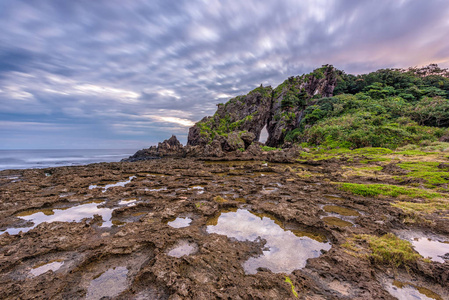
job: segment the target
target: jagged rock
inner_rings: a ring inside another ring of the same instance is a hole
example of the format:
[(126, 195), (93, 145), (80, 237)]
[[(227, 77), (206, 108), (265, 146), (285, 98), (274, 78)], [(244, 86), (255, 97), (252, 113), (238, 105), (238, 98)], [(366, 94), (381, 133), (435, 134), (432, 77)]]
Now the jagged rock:
[(243, 132), (242, 134), (241, 132), (240, 138), (244, 143), (244, 148), (247, 149), (256, 139), (256, 137), (254, 133), (250, 132)]
[(122, 161), (134, 162), (135, 161), (145, 160), (156, 159), (164, 157), (185, 157), (185, 151), (183, 146), (177, 139), (173, 134), (171, 138), (162, 142), (158, 143), (158, 146), (152, 146), (147, 149), (143, 149), (138, 151), (132, 156), (127, 159), (123, 159)]
[(337, 82), (337, 73), (334, 66), (326, 65), (321, 68), (308, 75), (304, 75), (295, 77), (291, 77), (285, 81), (275, 89), (273, 93), (272, 106), (267, 126), (269, 135), (266, 144), (271, 147), (278, 147), (282, 145), (287, 134), (299, 126), (303, 116), (304, 110), (307, 106), (314, 104), (310, 100), (314, 97), (331, 97)]
[[(218, 104), (218, 108), (214, 116), (204, 118), (189, 129), (188, 145), (192, 146), (201, 145), (205, 146), (215, 139), (223, 140), (218, 136), (227, 136), (226, 141), (221, 144), (224, 151), (234, 151), (240, 148), (248, 148), (251, 143), (259, 140), (262, 129), (267, 125), (268, 137), (266, 144), (273, 147), (278, 147), (282, 145), (287, 134), (299, 126), (305, 107), (313, 104), (312, 97), (331, 97), (337, 81), (337, 71), (332, 65), (326, 65), (310, 74), (290, 78), (280, 85), (274, 90), (270, 87), (261, 86), (252, 91), (245, 96), (239, 96), (230, 100), (225, 104)], [(249, 134), (240, 134), (238, 139), (235, 134), (244, 131)], [(243, 147), (240, 139), (245, 143)]]
[(246, 152), (253, 156), (260, 157), (262, 154), (261, 145), (263, 145), (264, 144), (257, 142), (255, 142), (249, 146), (246, 150)]
[(223, 153), (220, 141), (216, 140), (215, 139), (212, 143), (205, 146), (204, 151), (202, 154), (203, 156), (208, 157), (223, 157), (224, 155), (224, 153)]
[[(262, 129), (267, 125), (268, 137), (266, 144), (272, 147), (290, 148), (291, 144), (285, 141), (286, 136), (292, 131), (299, 127), (305, 108), (309, 105), (314, 105), (313, 97), (331, 97), (337, 81), (337, 72), (333, 66), (326, 65), (309, 74), (290, 78), (273, 90), (270, 86), (266, 87), (261, 86), (248, 93), (247, 95), (235, 97), (224, 104), (219, 104), (216, 112), (213, 116), (204, 118), (189, 129), (187, 146), (183, 147), (175, 136), (155, 146), (140, 151), (124, 161), (131, 161), (144, 160), (165, 157), (223, 157), (225, 153), (248, 149), (247, 154), (237, 153), (239, 155), (255, 155), (260, 154), (260, 148), (258, 144), (250, 146), (259, 140)], [(271, 160), (281, 162), (290, 161), (295, 150), (270, 154)]]
[[(245, 145), (249, 146), (254, 141), (258, 141), (262, 130), (268, 120), (271, 106), (272, 92), (272, 88), (260, 86), (245, 96), (239, 96), (230, 100), (225, 104), (218, 104), (218, 108), (213, 117), (208, 117), (204, 118), (189, 129), (188, 142), (187, 144), (192, 146), (201, 145), (206, 145), (219, 136), (228, 136), (234, 132), (241, 132), (245, 131), (249, 133), (253, 134), (253, 141), (249, 139), (250, 135), (243, 136)], [(228, 150), (228, 146), (221, 144), (226, 152), (235, 150), (236, 139), (232, 135)], [(239, 139), (242, 139), (240, 135)]]

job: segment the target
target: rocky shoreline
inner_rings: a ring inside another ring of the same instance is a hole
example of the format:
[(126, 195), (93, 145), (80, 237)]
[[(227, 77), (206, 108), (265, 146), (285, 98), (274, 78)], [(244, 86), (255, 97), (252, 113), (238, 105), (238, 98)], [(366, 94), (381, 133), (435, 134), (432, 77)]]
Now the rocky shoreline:
[[(412, 232), (412, 237), (449, 235), (449, 225), (445, 213), (435, 213), (409, 223), (410, 214), (390, 204), (398, 200), (391, 197), (366, 197), (343, 191), (334, 183), (338, 181), (391, 183), (378, 174), (375, 178), (367, 176), (347, 176), (345, 167), (360, 167), (363, 156), (356, 156), (352, 162), (339, 158), (298, 162), (272, 162), (276, 154), (262, 153), (263, 161), (254, 157), (250, 160), (243, 154), (236, 160), (208, 160), (193, 158), (168, 158), (130, 162), (92, 164), (86, 166), (23, 170), (8, 170), (0, 172), (0, 190), (2, 197), (0, 204), (0, 230), (23, 228), (26, 232), (0, 235), (0, 299), (80, 299), (98, 299), (104, 296), (121, 299), (296, 299), (292, 287), (300, 299), (392, 299), (400, 283), (411, 283), (420, 288), (415, 291), (432, 291), (437, 299), (448, 299), (449, 261), (438, 262), (419, 259), (398, 267), (370, 259), (367, 238), (359, 240), (351, 247), (347, 246), (355, 236), (380, 236), (393, 232), (399, 235)], [(297, 246), (289, 250), (282, 250), (269, 235), (261, 238), (234, 236), (218, 226), (225, 224), (226, 218), (249, 216), (248, 220), (230, 221), (243, 226), (238, 231), (244, 232), (254, 223), (287, 234), (303, 243), (323, 245), (305, 256), (303, 265), (287, 272), (281, 266), (289, 262), (287, 257), (276, 257), (272, 251), (284, 251), (288, 254), (299, 252)], [(60, 221), (64, 212), (77, 210), (81, 218), (75, 222)], [(247, 263), (257, 261), (258, 257), (274, 260), (255, 267), (255, 272), (248, 272)], [(394, 168), (386, 167), (385, 174), (390, 174)]]

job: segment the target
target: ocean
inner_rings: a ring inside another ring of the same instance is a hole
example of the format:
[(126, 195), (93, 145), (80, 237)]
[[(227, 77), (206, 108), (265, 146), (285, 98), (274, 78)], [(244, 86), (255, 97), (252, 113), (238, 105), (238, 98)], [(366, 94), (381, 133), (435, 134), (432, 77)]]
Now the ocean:
[(105, 162), (117, 162), (134, 154), (137, 150), (125, 149), (106, 149), (84, 150), (78, 149), (70, 150), (64, 149), (44, 150), (38, 149), (40, 150), (0, 150), (0, 170), (11, 169), (44, 168), (50, 167), (67, 166), (84, 165), (92, 163)]

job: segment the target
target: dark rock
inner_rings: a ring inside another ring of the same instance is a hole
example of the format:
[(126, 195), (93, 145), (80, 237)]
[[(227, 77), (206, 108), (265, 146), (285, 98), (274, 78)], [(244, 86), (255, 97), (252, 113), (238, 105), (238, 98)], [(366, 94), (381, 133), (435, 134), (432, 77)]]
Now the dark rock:
[[(189, 129), (187, 146), (183, 147), (175, 136), (155, 146), (141, 150), (124, 161), (132, 161), (145, 160), (166, 157), (222, 157), (232, 152), (249, 150), (246, 154), (238, 153), (231, 154), (242, 156), (260, 154), (260, 145), (250, 147), (253, 143), (258, 142), (262, 130), (266, 125), (268, 133), (267, 145), (273, 147), (291, 148), (293, 144), (284, 140), (288, 134), (299, 127), (306, 107), (314, 104), (313, 97), (331, 97), (337, 81), (337, 72), (331, 65), (326, 65), (309, 74), (301, 76), (291, 77), (274, 90), (270, 86), (266, 87), (261, 86), (248, 93), (247, 95), (235, 97), (224, 104), (219, 104), (216, 113), (212, 116), (204, 118)], [(271, 161), (286, 162), (293, 160), (292, 153), (296, 153), (298, 149), (269, 154)]]
[(396, 164), (394, 163), (388, 163), (390, 164), (385, 165), (382, 170), (383, 172), (394, 175), (405, 175), (409, 173), (411, 171), (403, 169)]
[(272, 102), (272, 108), (270, 113), (270, 117), (268, 121), (267, 128), (269, 135), (266, 144), (271, 147), (277, 147), (282, 146), (287, 133), (299, 127), (304, 111), (306, 107), (314, 104), (310, 100), (317, 95), (321, 95), (321, 97), (331, 97), (337, 82), (337, 73), (334, 67), (330, 65), (326, 65), (321, 68), (308, 75), (303, 76), (291, 77), (274, 90)]
[(449, 163), (440, 163), (437, 167), (440, 169), (449, 171)]
[(132, 162), (136, 161), (156, 159), (164, 157), (185, 157), (185, 151), (183, 146), (177, 139), (173, 134), (171, 138), (162, 142), (158, 143), (158, 146), (152, 146), (147, 149), (143, 149), (138, 151), (132, 156), (127, 159), (123, 159), (122, 161)]
[[(225, 104), (218, 104), (218, 108), (213, 117), (206, 117), (194, 125), (189, 131), (188, 140), (187, 145), (193, 146), (200, 145), (206, 145), (219, 136), (227, 137), (229, 147), (222, 144), (225, 151), (234, 151), (237, 144), (243, 148), (247, 147), (254, 141), (258, 141), (262, 130), (268, 121), (271, 106), (272, 92), (272, 88), (262, 86), (252, 91), (245, 96), (239, 96), (230, 100)], [(233, 135), (229, 137), (230, 133), (240, 133), (238, 139)], [(242, 135), (245, 145), (241, 145), (239, 140), (242, 140)], [(249, 135), (245, 132), (253, 134)]]
[(438, 140), (441, 142), (449, 142), (449, 135), (445, 135), (443, 136)]

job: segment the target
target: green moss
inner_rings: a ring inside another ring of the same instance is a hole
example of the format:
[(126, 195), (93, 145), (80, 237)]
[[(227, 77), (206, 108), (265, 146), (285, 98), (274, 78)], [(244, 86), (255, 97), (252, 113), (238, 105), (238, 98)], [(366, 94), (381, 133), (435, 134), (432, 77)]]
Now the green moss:
[(357, 237), (368, 241), (369, 247), (371, 251), (370, 258), (376, 263), (391, 265), (395, 267), (407, 266), (413, 263), (422, 258), (419, 254), (414, 251), (410, 242), (401, 239), (391, 233), (389, 233), (379, 237), (371, 235), (361, 235)]
[(402, 168), (411, 172), (407, 174), (407, 177), (418, 178), (424, 179), (428, 183), (432, 185), (439, 184), (445, 184), (449, 183), (449, 172), (438, 168), (439, 162), (404, 162), (397, 165)]
[(280, 148), (265, 146), (261, 146), (261, 150), (264, 151), (276, 151), (280, 150)]
[(298, 298), (298, 294), (295, 289), (295, 287), (292, 282), (290, 278), (287, 276), (285, 276), (285, 282), (290, 284), (293, 295), (297, 298)]
[(336, 183), (342, 190), (350, 192), (354, 194), (361, 195), (367, 197), (374, 197), (380, 195), (388, 196), (393, 197), (397, 197), (402, 196), (408, 198), (420, 198), (429, 199), (442, 198), (446, 195), (421, 189), (408, 187), (392, 185), (382, 184), (367, 184), (345, 183)]

